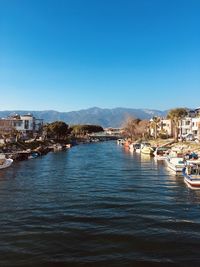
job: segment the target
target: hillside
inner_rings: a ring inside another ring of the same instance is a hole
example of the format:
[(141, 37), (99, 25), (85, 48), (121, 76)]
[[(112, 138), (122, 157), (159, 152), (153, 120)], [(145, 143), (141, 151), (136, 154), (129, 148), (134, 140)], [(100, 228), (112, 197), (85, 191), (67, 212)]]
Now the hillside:
[(37, 118), (44, 119), (44, 122), (50, 122), (58, 120), (62, 120), (71, 125), (74, 124), (96, 124), (100, 125), (104, 127), (118, 127), (122, 126), (123, 122), (127, 116), (132, 116), (136, 118), (145, 119), (149, 119), (154, 116), (166, 116), (167, 111), (163, 111), (146, 109), (138, 109), (124, 108), (104, 109), (96, 107), (91, 108), (77, 111), (65, 112), (60, 112), (52, 110), (40, 111), (32, 111), (28, 110), (24, 111), (22, 110), (4, 111), (0, 111), (0, 117), (3, 118), (15, 113), (18, 114), (25, 114), (29, 113), (33, 114)]

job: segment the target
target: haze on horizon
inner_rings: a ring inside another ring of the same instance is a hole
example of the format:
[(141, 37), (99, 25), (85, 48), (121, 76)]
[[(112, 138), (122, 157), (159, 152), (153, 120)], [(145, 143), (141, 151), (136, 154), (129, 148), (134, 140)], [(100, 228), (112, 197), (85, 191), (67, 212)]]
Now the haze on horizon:
[(0, 110), (46, 110), (69, 111), (85, 109), (96, 106), (102, 108), (113, 108), (117, 107), (134, 108), (142, 108), (164, 110), (179, 106), (194, 108), (200, 106), (200, 4), (199, 0), (176, 0), (172, 1), (164, 0), (111, 0), (107, 1), (79, 0), (42, 0), (10, 0), (0, 2)]

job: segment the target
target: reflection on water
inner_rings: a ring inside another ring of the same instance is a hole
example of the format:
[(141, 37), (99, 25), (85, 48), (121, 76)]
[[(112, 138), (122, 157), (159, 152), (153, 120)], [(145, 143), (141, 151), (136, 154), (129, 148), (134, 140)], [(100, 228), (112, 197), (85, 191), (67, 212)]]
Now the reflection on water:
[(141, 153), (140, 155), (141, 157), (141, 161), (151, 161), (152, 160), (152, 156), (150, 155)]
[(80, 266), (199, 266), (200, 228), (200, 192), (189, 189), (185, 184), (182, 177), (178, 177), (170, 173), (162, 161), (158, 162), (147, 155), (128, 152), (111, 141), (105, 143), (91, 144), (75, 147), (66, 152), (51, 153), (46, 156), (33, 160), (16, 163), (6, 170), (0, 171), (0, 262), (0, 266), (41, 266)]

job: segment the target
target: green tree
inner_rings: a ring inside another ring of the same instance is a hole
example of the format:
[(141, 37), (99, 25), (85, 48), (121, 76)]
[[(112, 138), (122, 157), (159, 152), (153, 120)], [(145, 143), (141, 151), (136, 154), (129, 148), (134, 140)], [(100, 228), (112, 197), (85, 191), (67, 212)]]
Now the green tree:
[(188, 112), (186, 108), (177, 108), (175, 109), (171, 109), (168, 114), (167, 117), (169, 119), (171, 119), (174, 129), (174, 137), (176, 141), (178, 141), (179, 127), (180, 120), (184, 118), (186, 115), (187, 117)]
[(73, 135), (77, 137), (82, 137), (86, 136), (86, 135), (91, 133), (100, 132), (104, 131), (104, 130), (101, 126), (97, 125), (74, 125), (70, 127), (69, 130), (71, 133)]
[(44, 132), (47, 137), (49, 137), (54, 138), (59, 140), (64, 139), (65, 139), (68, 133), (68, 126), (65, 122), (59, 121), (55, 121), (55, 122), (48, 124), (45, 125), (43, 129)]

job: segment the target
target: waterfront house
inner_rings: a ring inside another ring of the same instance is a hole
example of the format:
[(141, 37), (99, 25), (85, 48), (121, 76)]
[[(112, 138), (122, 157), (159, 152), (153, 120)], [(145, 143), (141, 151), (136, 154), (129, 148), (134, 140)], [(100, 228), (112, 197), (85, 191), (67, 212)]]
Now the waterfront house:
[[(156, 127), (157, 133), (157, 135), (159, 136), (163, 135), (162, 136), (170, 137), (173, 136), (173, 132), (174, 130), (172, 121), (170, 119), (162, 118), (158, 118), (157, 129)], [(155, 126), (153, 127), (151, 127), (151, 123), (153, 120), (152, 118), (150, 121), (150, 127), (149, 131), (151, 136), (155, 136)]]
[(9, 134), (13, 132), (14, 131), (16, 131), (24, 135), (25, 136), (29, 134), (33, 134), (39, 132), (42, 128), (43, 124), (43, 120), (41, 119), (37, 119), (31, 114), (27, 114), (25, 115), (14, 115), (7, 117), (9, 118), (4, 118), (0, 119), (0, 133), (5, 134)]
[(179, 136), (183, 138), (188, 137), (186, 136), (190, 135), (192, 139), (199, 139), (200, 135), (200, 117), (185, 117), (180, 121), (179, 128)]
[(163, 132), (166, 133), (167, 136), (171, 137), (173, 134), (173, 130), (174, 132), (172, 121), (169, 119), (161, 119), (161, 120), (158, 130), (159, 132)]
[[(195, 108), (197, 109), (189, 110), (188, 108), (187, 116), (183, 118), (179, 121), (178, 134), (179, 138), (184, 140), (196, 140), (196, 139), (200, 140), (200, 108)], [(157, 132), (158, 136), (161, 135), (165, 134), (169, 137), (173, 136), (174, 134), (174, 127), (172, 121), (169, 119), (164, 118), (160, 118), (160, 119), (157, 125)], [(154, 136), (155, 127), (151, 127), (150, 130), (150, 136)], [(150, 123), (152, 120), (151, 118)]]

